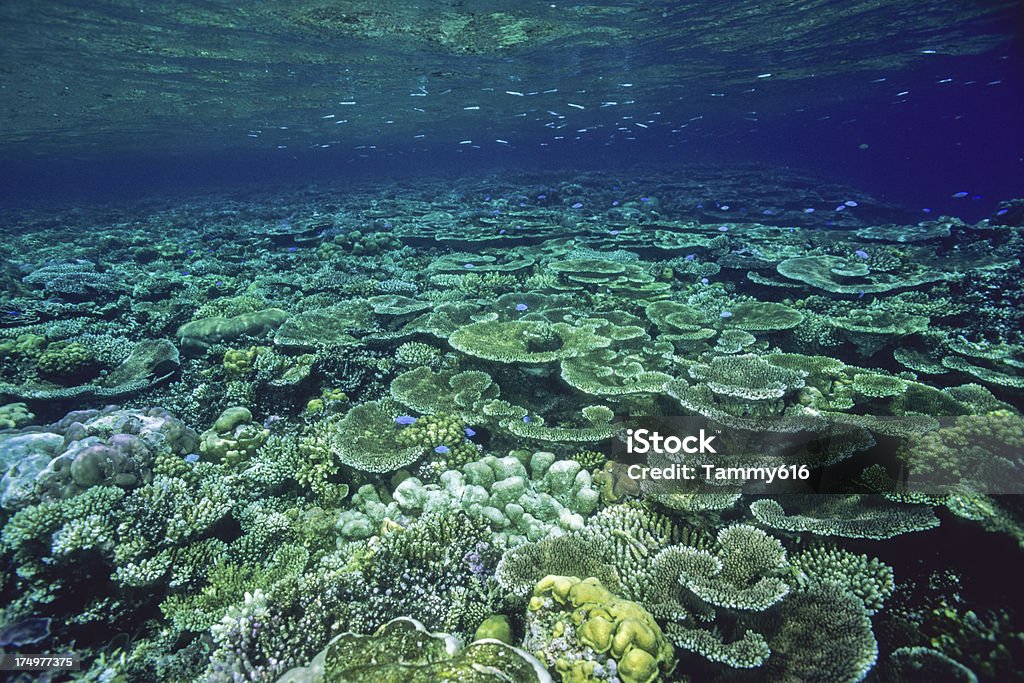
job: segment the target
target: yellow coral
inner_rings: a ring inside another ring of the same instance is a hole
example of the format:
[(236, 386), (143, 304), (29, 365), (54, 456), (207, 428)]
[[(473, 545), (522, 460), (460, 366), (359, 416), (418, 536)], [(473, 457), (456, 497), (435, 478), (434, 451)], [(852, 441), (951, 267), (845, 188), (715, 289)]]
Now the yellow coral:
[(592, 617), (583, 623), (578, 632), (579, 640), (599, 653), (607, 652), (612, 645), (613, 641), (613, 637), (616, 632), (616, 624), (600, 616), (596, 617)]
[(604, 588), (596, 578), (589, 578), (572, 585), (569, 591), (569, 598), (573, 605), (578, 607), (588, 603), (603, 603), (608, 601), (612, 597), (611, 593)]
[[(619, 678), (625, 683), (651, 683), (674, 668), (674, 651), (651, 614), (638, 603), (618, 598), (605, 588), (598, 579), (548, 575), (536, 584), (529, 608), (537, 616), (528, 616), (528, 620), (542, 618), (549, 638), (573, 641), (573, 634), (579, 646), (616, 661)], [(589, 656), (578, 659), (565, 655), (564, 644), (556, 651), (540, 654), (560, 675), (563, 683), (593, 683), (594, 662)], [(566, 627), (566, 621), (576, 625), (575, 635)], [(546, 610), (552, 610), (546, 618), (539, 613)], [(546, 600), (547, 596), (553, 599), (554, 604)]]
[(628, 652), (619, 660), (618, 671), (620, 677), (624, 683), (649, 683), (657, 678), (659, 671), (658, 660), (647, 652), (637, 647)]
[(253, 346), (246, 349), (230, 349), (225, 352), (223, 359), (223, 365), (226, 375), (230, 377), (236, 378), (244, 376), (248, 374), (253, 370), (256, 359), (260, 356), (270, 352), (270, 348), (263, 346)]

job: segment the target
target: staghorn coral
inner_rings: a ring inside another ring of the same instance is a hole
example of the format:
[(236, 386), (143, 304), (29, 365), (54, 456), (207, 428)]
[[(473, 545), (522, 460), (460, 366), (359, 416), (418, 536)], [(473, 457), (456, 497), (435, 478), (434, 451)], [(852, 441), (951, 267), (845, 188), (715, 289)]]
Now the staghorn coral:
[(854, 682), (862, 680), (877, 660), (878, 647), (871, 628), (871, 621), (865, 608), (858, 598), (833, 585), (825, 584), (797, 593), (781, 605), (779, 611), (764, 618), (771, 623), (772, 632), (767, 639), (772, 652), (763, 669), (765, 675), (773, 680), (796, 680), (812, 682)]
[(879, 560), (847, 551), (841, 548), (819, 545), (808, 549), (790, 558), (790, 564), (801, 572), (798, 582), (801, 586), (820, 583), (836, 584), (859, 598), (863, 603), (869, 614), (874, 614), (883, 607), (885, 601), (894, 590), (894, 578), (893, 569)]

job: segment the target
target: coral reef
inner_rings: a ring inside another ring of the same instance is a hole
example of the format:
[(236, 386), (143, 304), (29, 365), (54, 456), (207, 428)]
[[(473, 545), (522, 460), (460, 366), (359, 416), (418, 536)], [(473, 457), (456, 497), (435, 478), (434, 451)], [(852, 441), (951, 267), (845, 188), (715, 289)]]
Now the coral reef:
[[(737, 174), (578, 174), (560, 179), (498, 173), (452, 186), (425, 180), (145, 205), (124, 226), (98, 208), (53, 216), (30, 208), (0, 235), (7, 254), (0, 341), (0, 647), (82, 654), (81, 680), (181, 681), (450, 680), (480, 681), (901, 680), (916, 677), (1011, 680), (1021, 654), (1018, 573), (1024, 541), (1020, 494), (1024, 371), (1019, 200), (978, 224), (935, 214), (916, 224), (889, 206), (838, 188), (746, 169)], [(353, 37), (376, 33), (429, 43), (454, 54), (496, 52), (557, 36), (510, 15), (445, 13), (402, 31), (391, 23), (404, 9), (359, 14), (323, 7), (281, 11), (281, 21), (301, 32)], [(639, 430), (654, 427), (712, 448), (632, 450)], [(756, 197), (767, 206), (731, 210), (709, 195)]]

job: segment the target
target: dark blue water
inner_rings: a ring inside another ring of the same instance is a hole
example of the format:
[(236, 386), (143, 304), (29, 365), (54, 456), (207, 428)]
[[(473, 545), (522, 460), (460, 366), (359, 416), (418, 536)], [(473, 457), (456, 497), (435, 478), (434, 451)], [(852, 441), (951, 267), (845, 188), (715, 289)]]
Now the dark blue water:
[[(266, 26), (253, 14), (247, 26), (218, 3), (189, 3), (176, 17), (173, 4), (141, 13), (86, 3), (56, 3), (48, 15), (43, 4), (10, 3), (5, 61), (14, 70), (38, 63), (38, 92), (31, 90), (31, 74), (19, 74), (2, 93), (10, 120), (0, 133), (0, 179), (5, 204), (35, 199), (104, 200), (245, 184), (307, 183), (354, 176), (479, 173), (494, 168), (618, 170), (645, 163), (758, 163), (808, 169), (836, 182), (854, 185), (893, 203), (978, 219), (1024, 188), (1024, 64), (1016, 3), (965, 3), (945, 6), (901, 5), (866, 10), (842, 3), (823, 3), (803, 12), (777, 7), (779, 25), (750, 30), (773, 15), (746, 5), (710, 7), (650, 3), (633, 6), (620, 26), (637, 32), (634, 45), (590, 46), (578, 36), (487, 53), (477, 42), (444, 51), (435, 44), (390, 42), (329, 32), (298, 33), (288, 23)], [(137, 21), (195, 45), (191, 52), (226, 42), (221, 58), (196, 59), (171, 40), (164, 53), (157, 33), (149, 50), (131, 56)], [(580, 7), (537, 6), (537, 18), (570, 26), (618, 26)], [(326, 65), (280, 60), (281, 49), (294, 46), (327, 55)], [(809, 12), (820, 25), (792, 40), (782, 32), (790, 15), (805, 22)], [(109, 44), (82, 52), (66, 38), (79, 30), (86, 45), (105, 29), (114, 31)], [(145, 108), (136, 113), (118, 85), (138, 80)], [(201, 27), (187, 21), (186, 8), (211, 12)], [(82, 81), (101, 91), (82, 95), (75, 64)], [(714, 12), (720, 12), (719, 43), (715, 39)], [(217, 26), (217, 17), (237, 21), (229, 26)], [(226, 80), (212, 85), (204, 72)]]

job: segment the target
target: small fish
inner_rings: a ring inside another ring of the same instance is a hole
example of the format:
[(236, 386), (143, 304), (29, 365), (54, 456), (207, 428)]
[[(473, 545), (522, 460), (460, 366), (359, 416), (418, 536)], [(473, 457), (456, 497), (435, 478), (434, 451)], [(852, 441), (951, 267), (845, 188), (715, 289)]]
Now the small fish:
[(852, 207), (857, 207), (858, 203), (856, 201), (852, 200), (848, 200), (844, 202), (845, 206)]
[(696, 256), (696, 254), (692, 253), (685, 256), (685, 260), (687, 261), (691, 261), (695, 260)]
[(859, 249), (854, 252), (854, 254), (860, 258), (865, 260), (870, 258), (870, 255), (865, 251), (861, 249)]
[(440, 445), (436, 447), (435, 447), (434, 451), (439, 454), (443, 454), (448, 453), (450, 449), (446, 446), (444, 445)]
[(580, 202), (576, 202), (570, 207), (574, 209), (579, 209), (583, 207), (583, 204)]
[(515, 310), (519, 312), (522, 312), (528, 310), (528, 305), (524, 303), (517, 303), (515, 306)]
[(183, 457), (186, 462), (192, 464), (196, 463), (201, 457), (196, 453), (190, 453)]
[(466, 263), (462, 266), (466, 269), (471, 269), (475, 268), (475, 264), (471, 263)]
[(719, 226), (718, 230), (721, 232), (726, 232), (730, 230), (729, 226), (724, 225), (720, 226)]
[(528, 416), (523, 416), (522, 421), (523, 423), (528, 424), (532, 421), (530, 417)]
[(803, 210), (803, 213), (808, 214), (814, 213), (815, 209), (813, 208), (807, 208)]
[(412, 416), (406, 415), (402, 415), (395, 418), (394, 421), (396, 424), (403, 425), (407, 425), (414, 424), (417, 420), (417, 418)]
[(968, 197), (969, 193), (965, 191), (961, 191), (951, 194), (952, 198), (956, 198), (958, 199)]
[(467, 427), (463, 429), (465, 433), (467, 438), (470, 438), (476, 435), (476, 431), (469, 427)]
[(720, 313), (720, 317), (724, 319), (728, 318), (733, 317), (733, 313), (729, 311), (723, 311)]

